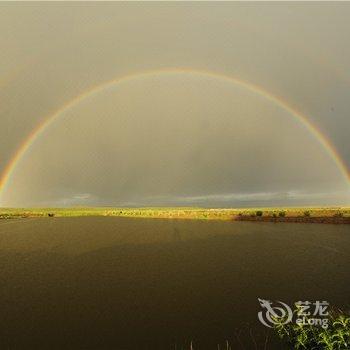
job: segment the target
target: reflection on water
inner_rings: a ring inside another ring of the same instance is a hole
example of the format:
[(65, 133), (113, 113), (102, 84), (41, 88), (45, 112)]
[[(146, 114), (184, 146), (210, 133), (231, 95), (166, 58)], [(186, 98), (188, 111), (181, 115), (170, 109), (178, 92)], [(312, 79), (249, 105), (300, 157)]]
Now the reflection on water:
[[(256, 321), (259, 309), (257, 297), (290, 303), (300, 300), (327, 300), (332, 304), (348, 308), (350, 303), (350, 233), (347, 225), (287, 224), (145, 219), (103, 218), (51, 218), (0, 222), (0, 264), (1, 272), (0, 301), (1, 305), (0, 324), (0, 348), (77, 349), (81, 348), (106, 349), (188, 349), (192, 339), (194, 349), (215, 349), (220, 341), (223, 349), (226, 340), (236, 349), (254, 349), (253, 337), (263, 348), (267, 331)], [(269, 334), (267, 349), (282, 349)]]

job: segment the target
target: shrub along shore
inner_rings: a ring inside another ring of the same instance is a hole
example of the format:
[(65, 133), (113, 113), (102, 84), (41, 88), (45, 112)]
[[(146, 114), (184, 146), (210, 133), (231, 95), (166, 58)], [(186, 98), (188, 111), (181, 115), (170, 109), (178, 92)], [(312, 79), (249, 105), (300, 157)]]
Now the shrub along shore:
[(350, 207), (333, 207), (273, 208), (219, 208), (215, 209), (199, 208), (181, 208), (177, 207), (173, 208), (120, 208), (102, 207), (100, 208), (0, 208), (0, 219), (24, 218), (41, 217), (71, 217), (94, 216), (105, 216), (124, 217), (147, 218), (180, 219), (222, 220), (241, 221), (276, 222), (326, 223), (346, 224), (350, 224)]

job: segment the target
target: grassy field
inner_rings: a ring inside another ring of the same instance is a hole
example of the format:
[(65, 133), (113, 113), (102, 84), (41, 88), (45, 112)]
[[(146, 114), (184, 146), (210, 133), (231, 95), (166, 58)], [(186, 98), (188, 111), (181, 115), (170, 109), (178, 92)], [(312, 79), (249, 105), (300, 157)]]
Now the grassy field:
[(93, 208), (89, 208), (0, 208), (0, 219), (4, 219), (34, 217), (45, 217), (49, 216), (62, 217), (99, 216), (133, 217), (148, 218), (167, 218), (217, 220), (231, 220), (236, 217), (299, 217), (310, 218), (323, 217), (327, 218), (336, 217), (341, 217), (350, 218), (350, 207), (307, 207), (285, 208), (229, 208), (225, 209), (189, 208), (165, 208), (118, 208), (104, 207)]

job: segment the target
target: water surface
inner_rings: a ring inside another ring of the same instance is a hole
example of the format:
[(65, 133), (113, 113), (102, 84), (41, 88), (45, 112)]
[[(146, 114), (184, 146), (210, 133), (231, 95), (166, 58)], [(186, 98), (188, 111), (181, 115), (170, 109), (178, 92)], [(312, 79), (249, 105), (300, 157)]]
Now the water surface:
[(268, 332), (257, 320), (257, 314), (260, 309), (257, 298), (280, 300), (290, 304), (299, 300), (327, 300), (332, 304), (348, 310), (350, 303), (350, 227), (345, 225), (231, 222), (186, 220), (137, 219), (105, 217), (88, 217), (84, 218), (46, 218), (0, 221), (0, 348), (33, 349), (189, 349), (189, 342), (193, 340), (194, 349), (216, 349), (219, 342), (223, 348), (227, 339), (234, 349), (255, 349), (254, 341), (259, 344), (259, 349), (273, 349), (282, 349)]

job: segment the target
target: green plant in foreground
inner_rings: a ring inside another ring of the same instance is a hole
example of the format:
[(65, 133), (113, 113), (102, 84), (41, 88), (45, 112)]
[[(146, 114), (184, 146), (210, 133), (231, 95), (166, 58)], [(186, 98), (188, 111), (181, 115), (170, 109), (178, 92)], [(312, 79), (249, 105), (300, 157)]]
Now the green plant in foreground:
[[(285, 324), (285, 319), (275, 317), (274, 320), (275, 324), (274, 329), (278, 336), (288, 344), (293, 349), (322, 350), (320, 349), (331, 350), (343, 350), (350, 349), (350, 317), (339, 311), (331, 311), (328, 317), (328, 327), (323, 327), (312, 324), (292, 323)], [(310, 320), (310, 318), (306, 316), (306, 321)]]
[(284, 211), (280, 211), (278, 215), (280, 216), (278, 217), (285, 217), (286, 216), (286, 212)]
[(304, 213), (303, 213), (305, 217), (310, 217), (311, 216), (311, 212), (307, 210), (308, 211), (304, 211)]
[(259, 210), (257, 211), (256, 212), (256, 216), (260, 217), (263, 216), (263, 211)]

